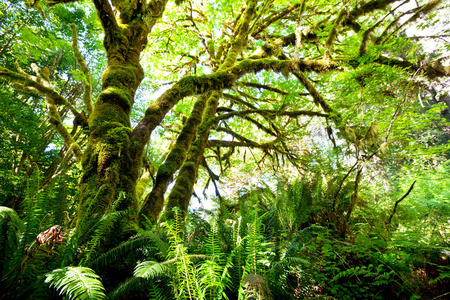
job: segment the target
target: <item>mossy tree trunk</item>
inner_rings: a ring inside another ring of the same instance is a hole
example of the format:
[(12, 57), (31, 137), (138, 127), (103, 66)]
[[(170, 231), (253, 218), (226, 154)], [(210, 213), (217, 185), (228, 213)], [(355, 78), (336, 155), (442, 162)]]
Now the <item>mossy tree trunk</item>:
[(126, 234), (136, 223), (139, 209), (136, 194), (136, 185), (138, 181), (143, 151), (142, 140), (133, 142), (130, 118), (136, 91), (144, 76), (144, 72), (140, 62), (140, 55), (147, 43), (147, 36), (154, 23), (153, 18), (146, 22), (142, 16), (150, 14), (153, 16), (162, 14), (166, 2), (161, 1), (159, 6), (146, 6), (139, 1), (113, 1), (114, 11), (108, 1), (93, 0), (105, 32), (104, 44), (107, 56), (107, 66), (102, 76), (102, 89), (89, 119), (89, 136), (87, 146), (81, 161), (83, 172), (80, 183), (79, 202), (79, 222), (94, 214), (102, 214), (108, 211), (114, 202), (118, 200), (119, 194), (123, 195), (115, 209), (120, 210), (129, 209), (127, 224), (121, 233), (115, 232), (116, 238), (121, 239), (122, 233)]

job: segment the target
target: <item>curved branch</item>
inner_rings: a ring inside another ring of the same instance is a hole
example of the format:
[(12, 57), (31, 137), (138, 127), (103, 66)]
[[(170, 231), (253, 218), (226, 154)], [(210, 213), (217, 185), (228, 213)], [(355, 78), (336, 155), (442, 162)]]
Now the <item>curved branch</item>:
[(86, 78), (83, 80), (83, 84), (85, 89), (83, 99), (86, 109), (89, 115), (92, 113), (93, 109), (91, 98), (91, 79), (89, 70), (86, 63), (79, 50), (78, 46), (76, 25), (72, 23), (71, 22), (70, 26), (72, 30), (73, 39), (72, 42), (72, 46), (74, 53), (75, 56), (79, 65), (80, 65), (82, 71)]
[(246, 59), (228, 69), (208, 75), (184, 77), (165, 92), (151, 105), (147, 109), (143, 118), (132, 131), (131, 137), (132, 141), (139, 142), (136, 145), (137, 149), (143, 148), (148, 141), (151, 133), (154, 129), (162, 120), (168, 111), (179, 101), (188, 96), (202, 94), (212, 90), (220, 91), (231, 88), (238, 79), (247, 73), (256, 72), (264, 70), (272, 70), (284, 74), (288, 74), (294, 70), (314, 71), (320, 73), (325, 71), (339, 68), (339, 64), (332, 62), (325, 64), (320, 60), (301, 60), (297, 61), (269, 59)]
[(181, 132), (178, 137), (176, 142), (163, 164), (159, 167), (155, 183), (152, 190), (145, 198), (140, 213), (148, 217), (152, 221), (156, 221), (164, 205), (164, 194), (175, 173), (182, 165), (186, 157), (189, 147), (194, 139), (197, 132), (197, 128), (201, 121), (207, 98), (206, 96), (201, 96), (195, 103), (189, 116)]
[(43, 73), (38, 67), (34, 65), (33, 68), (37, 70), (44, 77), (39, 77), (27, 74), (20, 69), (18, 69), (19, 73), (10, 70), (2, 67), (0, 67), (0, 76), (6, 79), (13, 84), (15, 88), (20, 89), (24, 91), (42, 95), (43, 94), (52, 99), (53, 103), (56, 105), (60, 105), (64, 106), (70, 110), (74, 115), (74, 116), (80, 120), (83, 120), (83, 124), (87, 124), (86, 118), (65, 98), (49, 87), (47, 80), (48, 80), (46, 73), (45, 68)]
[(396, 212), (398, 204), (407, 197), (412, 190), (416, 182), (416, 179), (412, 184), (408, 190), (400, 199), (395, 202), (393, 210), (387, 222), (387, 224), (390, 224), (392, 219)]

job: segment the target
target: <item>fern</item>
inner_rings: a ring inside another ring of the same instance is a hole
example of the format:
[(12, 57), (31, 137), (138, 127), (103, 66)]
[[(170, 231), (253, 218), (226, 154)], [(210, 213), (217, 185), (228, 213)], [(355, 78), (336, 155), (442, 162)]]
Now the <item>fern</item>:
[(170, 236), (171, 244), (169, 249), (167, 258), (174, 261), (173, 284), (175, 297), (179, 299), (198, 299), (199, 290), (195, 268), (188, 254), (186, 247), (183, 245), (181, 237), (183, 230), (182, 220), (180, 211), (178, 208), (174, 208), (175, 216), (174, 223), (170, 225), (167, 225)]
[(112, 228), (112, 224), (116, 222), (117, 220), (126, 216), (129, 212), (128, 210), (122, 211), (114, 211), (118, 201), (116, 201), (116, 205), (112, 206), (112, 212), (110, 212), (101, 217), (101, 218), (94, 227), (95, 229), (93, 237), (88, 242), (86, 246), (86, 254), (84, 262), (86, 264), (90, 263), (90, 261), (97, 253), (97, 249), (100, 245), (101, 242), (105, 240), (106, 236), (110, 233), (110, 228)]
[(11, 225), (15, 227), (18, 231), (23, 231), (24, 226), (18, 215), (15, 210), (12, 209), (7, 207), (1, 206), (0, 207), (0, 222), (8, 222), (10, 226)]
[(141, 247), (148, 246), (150, 241), (159, 250), (162, 256), (166, 256), (169, 247), (158, 235), (153, 232), (149, 231), (145, 231), (138, 234), (131, 238), (127, 241), (122, 243), (116, 247), (101, 255), (94, 259), (90, 264), (90, 266), (106, 266), (111, 263), (116, 261), (120, 258), (129, 253)]
[(69, 300), (88, 300), (105, 299), (105, 290), (100, 280), (100, 278), (92, 269), (84, 267), (66, 267), (64, 268), (55, 270), (50, 273), (46, 274), (45, 282), (50, 283), (50, 287), (54, 286), (60, 293), (68, 296)]
[(134, 273), (134, 276), (138, 277), (147, 278), (145, 279), (153, 278), (167, 274), (168, 270), (168, 268), (164, 263), (160, 263), (152, 261), (144, 261), (136, 266)]
[(165, 294), (164, 296), (163, 289), (158, 286), (154, 281), (150, 281), (149, 284), (149, 292), (150, 300), (166, 300), (167, 298)]

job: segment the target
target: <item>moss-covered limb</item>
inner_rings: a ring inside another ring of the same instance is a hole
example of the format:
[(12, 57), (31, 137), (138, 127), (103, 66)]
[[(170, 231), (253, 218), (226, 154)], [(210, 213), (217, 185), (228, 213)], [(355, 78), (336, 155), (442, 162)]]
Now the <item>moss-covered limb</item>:
[(141, 200), (140, 203), (142, 203), (142, 197), (147, 186), (150, 180), (151, 176), (150, 171), (146, 171), (148, 170), (144, 171), (139, 180), (136, 186), (136, 198), (139, 200)]
[(329, 117), (329, 114), (311, 111), (300, 110), (298, 111), (281, 111), (262, 109), (257, 109), (255, 110), (234, 111), (215, 117), (219, 120), (222, 120), (230, 118), (236, 116), (244, 116), (250, 114), (260, 114), (266, 117), (279, 116), (287, 116), (291, 117), (306, 116), (312, 116)]
[(329, 114), (333, 112), (333, 110), (329, 103), (323, 97), (312, 84), (303, 72), (299, 70), (295, 70), (293, 73), (307, 90), (313, 98), (316, 105), (317, 106), (321, 107), (324, 111), (325, 112)]
[(85, 76), (85, 80), (83, 80), (84, 89), (84, 94), (83, 99), (85, 107), (89, 115), (92, 113), (93, 109), (91, 98), (91, 79), (89, 70), (85, 61), (79, 50), (78, 45), (76, 25), (71, 22), (70, 26), (72, 30), (72, 37), (73, 35), (72, 44), (72, 48), (76, 59), (81, 68), (82, 71)]
[(53, 100), (48, 96), (46, 100), (47, 104), (47, 107), (49, 111), (49, 115), (50, 117), (49, 121), (56, 129), (63, 139), (65, 145), (68, 149), (69, 154), (72, 150), (77, 160), (80, 161), (82, 156), (82, 152), (79, 146), (72, 137), (66, 128), (62, 123), (58, 110)]
[(249, 32), (249, 26), (254, 16), (256, 8), (257, 0), (249, 0), (246, 8), (244, 12), (240, 23), (236, 31), (236, 35), (235, 39), (231, 42), (231, 46), (225, 59), (221, 65), (218, 69), (218, 71), (223, 71), (229, 68), (235, 64), (237, 57), (242, 51), (242, 50), (247, 44)]
[(160, 123), (168, 111), (179, 101), (188, 96), (204, 93), (215, 90), (222, 90), (231, 88), (236, 81), (245, 74), (265, 70), (271, 70), (284, 74), (288, 74), (294, 70), (313, 71), (320, 73), (341, 68), (339, 62), (325, 62), (322, 60), (301, 60), (297, 61), (270, 59), (246, 59), (225, 70), (216, 72), (210, 75), (194, 76), (188, 76), (183, 78), (166, 91), (151, 105), (147, 109), (143, 118), (133, 130), (131, 137), (134, 144), (134, 151), (137, 156), (141, 157), (145, 145), (148, 141), (151, 133)]
[(254, 37), (256, 37), (269, 26), (275, 22), (281, 19), (282, 19), (294, 11), (298, 8), (305, 4), (306, 0), (303, 0), (303, 1), (290, 6), (290, 7), (285, 8), (283, 11), (274, 13), (269, 16), (262, 21), (260, 26), (253, 31), (252, 35)]
[(204, 111), (207, 98), (205, 95), (201, 95), (194, 104), (191, 113), (186, 122), (175, 144), (164, 162), (160, 167), (157, 174), (155, 183), (151, 192), (144, 199), (141, 209), (140, 214), (144, 215), (153, 222), (156, 222), (164, 206), (164, 195), (170, 182), (172, 179), (174, 174), (182, 165), (186, 158), (190, 146), (196, 135), (198, 127), (202, 120), (202, 116)]
[(81, 150), (78, 144), (74, 140), (62, 123), (60, 116), (57, 109), (57, 105), (63, 105), (73, 112), (73, 114), (82, 121), (86, 121), (84, 116), (76, 110), (76, 108), (66, 99), (50, 88), (50, 85), (48, 75), (48, 69), (41, 70), (38, 66), (32, 63), (32, 68), (38, 76), (29, 75), (20, 69), (18, 73), (9, 70), (5, 68), (0, 67), (0, 77), (3, 77), (9, 80), (9, 82), (13, 83), (14, 87), (28, 92), (32, 92), (36, 94), (41, 94), (46, 95), (46, 101), (49, 112), (49, 122), (52, 124), (63, 139), (66, 146), (74, 152), (75, 156), (78, 160), (81, 159)]
[(383, 43), (387, 41), (401, 29), (405, 26), (409, 24), (414, 23), (420, 16), (424, 14), (428, 14), (437, 8), (437, 7), (441, 2), (442, 4), (442, 0), (433, 0), (420, 7), (409, 19), (404, 22), (399, 26), (398, 26), (386, 37), (383, 35), (380, 37), (384, 39)]
[(163, 13), (168, 2), (168, 0), (150, 0), (143, 8), (143, 18), (146, 24), (149, 31), (151, 31), (151, 30), (156, 23), (158, 19), (162, 17)]
[(209, 135), (210, 130), (214, 123), (214, 117), (217, 109), (220, 96), (219, 92), (212, 92), (207, 101), (204, 113), (203, 114), (202, 121), (197, 130), (197, 136), (195, 140), (191, 145), (186, 159), (179, 171), (176, 181), (168, 197), (167, 204), (161, 219), (163, 221), (175, 218), (172, 209), (175, 207), (179, 207), (182, 213), (186, 214), (190, 201), (191, 196), (193, 193), (194, 184), (197, 178), (199, 165), (200, 165)]
[(328, 35), (325, 45), (324, 59), (328, 60), (328, 59), (332, 58), (330, 53), (332, 46), (333, 43), (337, 36), (337, 30), (341, 24), (342, 21), (347, 12), (346, 12), (345, 8), (344, 8), (339, 11), (339, 12)]
[(0, 77), (7, 79), (9, 83), (13, 83), (14, 87), (22, 90), (40, 95), (45, 95), (51, 98), (54, 104), (59, 106), (61, 105), (67, 108), (77, 117), (81, 119), (85, 119), (85, 117), (65, 98), (51, 88), (48, 79), (48, 69), (44, 68), (43, 71), (34, 64), (32, 64), (33, 70), (38, 73), (38, 76), (35, 76), (27, 74), (22, 70), (18, 69), (19, 72), (15, 72), (5, 68), (0, 67)]
[(357, 33), (360, 30), (361, 26), (355, 22), (360, 17), (369, 13), (373, 12), (377, 10), (382, 10), (387, 8), (391, 4), (398, 0), (372, 0), (360, 6), (357, 6), (348, 13), (342, 21), (342, 25), (350, 28)]
[(108, 53), (110, 42), (114, 37), (115, 33), (121, 31), (118, 25), (111, 6), (108, 0), (92, 0), (96, 8), (97, 14), (99, 18), (105, 33), (105, 37), (104, 41), (105, 47)]
[[(385, 65), (392, 66), (396, 66), (401, 67), (410, 71), (411, 72), (415, 72), (419, 69), (423, 70), (424, 75), (430, 79), (433, 79), (441, 77), (446, 77), (450, 76), (450, 66), (445, 66), (441, 63), (443, 59), (439, 59), (432, 61), (427, 62), (420, 65), (412, 63), (408, 61), (400, 60), (392, 58), (380, 56), (375, 62)], [(356, 66), (359, 64), (355, 61), (352, 61), (353, 65)]]
[[(140, 157), (145, 145), (148, 141), (151, 133), (160, 123), (168, 111), (179, 101), (185, 97), (197, 94), (202, 94), (210, 91), (227, 89), (232, 87), (235, 81), (247, 73), (265, 70), (272, 70), (276, 72), (288, 73), (292, 66), (293, 62), (289, 61), (283, 61), (272, 59), (253, 60), (247, 59), (223, 71), (219, 71), (210, 75), (196, 76), (188, 76), (183, 78), (160, 96), (153, 104), (148, 107), (143, 118), (133, 130), (131, 139), (135, 144), (135, 154)], [(310, 69), (314, 69), (318, 71), (323, 71), (323, 66), (320, 62), (306, 61), (295, 62), (301, 68)], [(335, 66), (331, 65), (330, 69)]]
[[(379, 20), (372, 26), (366, 30), (364, 32), (362, 35), (362, 39), (359, 50), (359, 55), (363, 55), (366, 52), (367, 44), (372, 38), (371, 34), (372, 35), (373, 31), (381, 25), (387, 17), (394, 13), (396, 10), (405, 4), (409, 2), (409, 0), (405, 0), (393, 9)], [(394, 19), (393, 23), (396, 22)]]

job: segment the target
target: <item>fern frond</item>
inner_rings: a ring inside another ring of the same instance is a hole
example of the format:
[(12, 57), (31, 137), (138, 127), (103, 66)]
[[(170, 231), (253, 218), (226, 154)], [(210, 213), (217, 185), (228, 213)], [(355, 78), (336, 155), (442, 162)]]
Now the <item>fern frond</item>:
[(149, 295), (151, 300), (166, 300), (168, 296), (164, 295), (164, 291), (167, 295), (167, 289), (165, 290), (153, 281), (150, 281), (149, 284)]
[(145, 246), (150, 247), (149, 242), (155, 245), (160, 252), (163, 257), (167, 256), (167, 251), (169, 246), (156, 234), (152, 232), (145, 231), (136, 235), (129, 240), (120, 244), (118, 246), (99, 256), (90, 263), (91, 266), (105, 266), (119, 259), (126, 254), (130, 253), (138, 248)]
[(138, 277), (147, 278), (153, 278), (164, 275), (169, 271), (168, 267), (164, 264), (152, 261), (144, 261), (136, 266), (134, 273), (134, 276)]
[(18, 230), (23, 232), (24, 225), (23, 227), (23, 223), (16, 212), (16, 211), (10, 208), (2, 206), (0, 206), (0, 222), (4, 221), (8, 222)]
[(123, 218), (129, 213), (129, 209), (124, 211), (113, 211), (104, 215), (98, 222), (95, 230), (94, 235), (90, 241), (88, 241), (86, 248), (86, 256), (85, 263), (89, 262), (91, 258), (95, 256), (97, 252), (97, 248), (99, 247), (101, 242), (105, 240), (106, 237), (110, 231), (111, 225), (121, 218)]
[(100, 278), (92, 269), (84, 267), (66, 267), (64, 268), (55, 270), (50, 273), (46, 274), (45, 282), (50, 283), (50, 287), (54, 286), (60, 293), (68, 296), (69, 300), (85, 300), (105, 299), (105, 290), (100, 280)]

